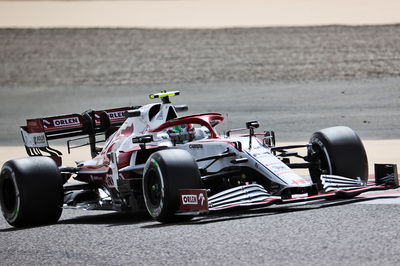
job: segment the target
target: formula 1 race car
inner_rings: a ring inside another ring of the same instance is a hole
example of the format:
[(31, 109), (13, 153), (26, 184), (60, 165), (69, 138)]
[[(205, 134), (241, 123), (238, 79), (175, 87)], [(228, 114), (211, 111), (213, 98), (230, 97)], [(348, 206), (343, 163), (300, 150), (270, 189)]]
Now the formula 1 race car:
[[(177, 112), (187, 111), (187, 106), (171, 104), (169, 97), (179, 95), (178, 91), (164, 92), (149, 95), (151, 99), (159, 98), (162, 102), (140, 106), (126, 107), (97, 111), (90, 110), (83, 113), (33, 119), (27, 119), (27, 125), (20, 128), (29, 157), (7, 161), (2, 168), (0, 178), (0, 199), (3, 215), (10, 225), (18, 227), (56, 223), (61, 215), (63, 208), (80, 208), (125, 211), (147, 211), (158, 222), (172, 222), (189, 220), (196, 215), (233, 209), (264, 207), (274, 204), (282, 204), (320, 199), (349, 198), (371, 190), (391, 189), (398, 187), (397, 166), (389, 164), (375, 166), (375, 182), (368, 181), (368, 166), (366, 152), (358, 135), (350, 128), (341, 126), (322, 129), (313, 134), (309, 142), (303, 145), (276, 146), (274, 131), (254, 132), (260, 126), (257, 121), (245, 122), (246, 128), (229, 130), (221, 137), (214, 128), (225, 119), (220, 113), (207, 113), (178, 117)], [(89, 145), (92, 159), (79, 162), (74, 166), (62, 166), (61, 152), (50, 147), (48, 141), (67, 137), (68, 150), (85, 145)], [(294, 172), (296, 168), (309, 169), (310, 178), (305, 178)], [(304, 156), (293, 151), (304, 148)], [(103, 148), (96, 146), (104, 140)], [(301, 162), (293, 162), (292, 158), (296, 158)], [(72, 178), (79, 182), (67, 182)]]

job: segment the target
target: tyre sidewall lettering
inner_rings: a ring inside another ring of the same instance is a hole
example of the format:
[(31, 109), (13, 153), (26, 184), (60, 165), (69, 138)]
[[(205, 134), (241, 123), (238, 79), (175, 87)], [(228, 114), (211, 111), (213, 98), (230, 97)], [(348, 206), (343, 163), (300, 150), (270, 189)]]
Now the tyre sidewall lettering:
[(160, 215), (162, 211), (164, 206), (165, 188), (163, 174), (158, 163), (154, 158), (153, 160), (152, 158), (151, 163), (158, 174), (159, 176), (161, 187), (161, 195), (160, 204), (150, 212), (151, 216), (155, 217)]
[[(146, 207), (149, 213), (152, 217), (156, 217), (160, 215), (163, 210), (164, 205), (165, 189), (163, 174), (160, 167), (158, 162), (153, 158), (146, 164), (145, 168), (145, 172), (147, 172), (151, 170), (155, 171), (159, 178), (161, 187), (160, 189), (161, 193), (161, 197), (160, 202), (158, 206), (154, 206), (150, 201), (148, 198), (148, 194), (147, 196), (146, 194), (144, 198)], [(144, 181), (144, 186), (148, 186), (148, 180)]]

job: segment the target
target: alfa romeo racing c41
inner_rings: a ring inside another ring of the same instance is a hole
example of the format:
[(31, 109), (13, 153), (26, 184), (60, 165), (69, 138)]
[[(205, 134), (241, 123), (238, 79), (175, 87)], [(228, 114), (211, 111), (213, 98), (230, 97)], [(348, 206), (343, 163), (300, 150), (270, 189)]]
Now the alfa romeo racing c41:
[[(20, 127), (28, 157), (7, 161), (2, 168), (0, 178), (0, 199), (3, 215), (9, 224), (17, 227), (56, 223), (60, 218), (63, 208), (81, 208), (137, 212), (146, 211), (158, 222), (171, 222), (189, 220), (196, 215), (241, 208), (252, 208), (310, 200), (353, 197), (367, 191), (396, 188), (398, 184), (396, 165), (376, 165), (375, 182), (368, 182), (368, 166), (366, 152), (358, 135), (348, 127), (333, 127), (320, 130), (312, 134), (309, 142), (303, 145), (276, 146), (274, 131), (255, 132), (259, 125), (257, 121), (246, 122), (244, 128), (233, 129), (220, 136), (214, 128), (225, 119), (220, 113), (205, 113), (180, 117), (177, 113), (188, 110), (187, 106), (170, 103), (170, 96), (180, 95), (178, 91), (150, 94), (151, 99), (161, 98), (161, 102), (140, 106), (126, 107), (97, 111), (90, 110), (83, 113), (33, 119), (27, 119), (27, 125)], [(48, 146), (50, 140), (68, 138), (67, 144), (68, 150), (84, 145), (90, 146), (91, 160), (78, 162), (73, 166), (62, 166), (62, 153)], [(294, 172), (296, 168), (309, 169), (310, 178), (306, 178)], [(304, 149), (304, 156), (292, 149)], [(72, 178), (80, 182), (67, 182)], [(103, 148), (97, 145), (103, 141)], [(293, 162), (292, 158), (297, 158), (297, 162)]]

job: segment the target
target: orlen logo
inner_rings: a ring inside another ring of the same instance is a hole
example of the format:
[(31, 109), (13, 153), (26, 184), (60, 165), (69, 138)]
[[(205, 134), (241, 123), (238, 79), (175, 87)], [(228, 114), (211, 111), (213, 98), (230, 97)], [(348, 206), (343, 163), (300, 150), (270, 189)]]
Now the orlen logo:
[(69, 126), (74, 125), (78, 125), (80, 124), (79, 119), (78, 117), (70, 117), (72, 118), (67, 118), (57, 119), (53, 120), (53, 122), (54, 126), (59, 127)]
[(109, 112), (107, 113), (109, 117), (111, 120), (125, 118), (124, 113), (124, 111), (119, 111), (115, 112)]
[(181, 195), (183, 204), (187, 205), (189, 204), (198, 205), (198, 202), (197, 195), (192, 194), (190, 195)]

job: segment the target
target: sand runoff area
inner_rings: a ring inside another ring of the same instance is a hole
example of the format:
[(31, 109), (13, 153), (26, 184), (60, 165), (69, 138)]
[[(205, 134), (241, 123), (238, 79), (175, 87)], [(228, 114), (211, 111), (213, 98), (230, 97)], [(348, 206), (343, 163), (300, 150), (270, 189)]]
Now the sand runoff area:
[(82, 27), (128, 27), (151, 28), (208, 28), (241, 27), (290, 26), (330, 25), (334, 24), (343, 25), (388, 24), (400, 23), (400, 0), (387, 0), (383, 1), (373, 0), (246, 0), (157, 0), (93, 1), (89, 0), (83, 1), (59, 1), (4, 1), (0, 0), (0, 27), (7, 28), (27, 28)]

